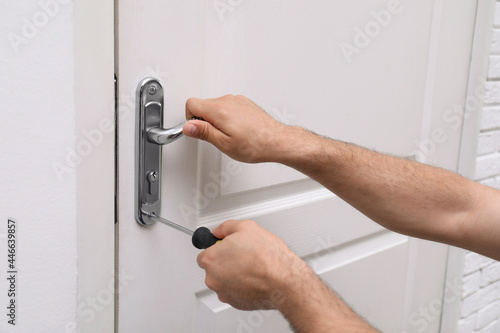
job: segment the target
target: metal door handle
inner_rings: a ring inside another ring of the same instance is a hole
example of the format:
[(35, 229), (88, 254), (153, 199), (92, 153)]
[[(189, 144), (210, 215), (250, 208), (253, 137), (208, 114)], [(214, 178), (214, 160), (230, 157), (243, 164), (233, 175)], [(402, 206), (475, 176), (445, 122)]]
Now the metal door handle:
[(136, 138), (136, 173), (135, 182), (136, 188), (135, 199), (136, 203), (135, 208), (135, 213), (136, 221), (142, 225), (151, 225), (160, 219), (161, 201), (162, 155), (161, 145), (169, 144), (182, 136), (182, 128), (185, 122), (182, 122), (171, 128), (163, 128), (164, 103), (163, 99), (164, 93), (161, 83), (156, 78), (146, 78), (139, 83), (137, 90)]
[(148, 140), (152, 142), (157, 144), (162, 145), (168, 144), (180, 138), (183, 134), (182, 129), (185, 123), (186, 122), (182, 122), (177, 125), (171, 128), (164, 129), (160, 127), (151, 128), (148, 132)]

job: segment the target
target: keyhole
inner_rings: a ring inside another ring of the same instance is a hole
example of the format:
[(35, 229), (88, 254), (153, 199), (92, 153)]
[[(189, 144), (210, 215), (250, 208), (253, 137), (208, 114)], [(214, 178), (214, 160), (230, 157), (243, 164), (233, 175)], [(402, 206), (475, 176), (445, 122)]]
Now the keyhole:
[(156, 171), (152, 170), (153, 171), (149, 171), (147, 175), (147, 178), (149, 182), (149, 194), (154, 195), (156, 195), (158, 191), (158, 174)]

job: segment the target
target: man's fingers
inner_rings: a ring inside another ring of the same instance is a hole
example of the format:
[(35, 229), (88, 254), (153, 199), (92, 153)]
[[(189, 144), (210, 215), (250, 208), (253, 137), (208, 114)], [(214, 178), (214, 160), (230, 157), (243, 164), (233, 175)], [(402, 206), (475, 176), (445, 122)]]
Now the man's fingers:
[(212, 230), (212, 234), (216, 237), (222, 239), (236, 232), (241, 230), (244, 226), (252, 223), (256, 223), (256, 222), (248, 220), (242, 220), (244, 221), (236, 220), (228, 220)]
[[(189, 119), (193, 117), (200, 117), (213, 124), (218, 117), (219, 119), (224, 112), (220, 109), (220, 105), (216, 101), (219, 99), (201, 99), (192, 97), (187, 100), (185, 108), (186, 119)], [(221, 97), (223, 98), (227, 96)]]
[(205, 269), (206, 269), (208, 263), (205, 261), (207, 261), (206, 254), (206, 250), (205, 250), (198, 254), (197, 259), (197, 263), (200, 268)]
[[(236, 232), (240, 229), (241, 224), (246, 222), (250, 222), (252, 221), (229, 220), (216, 227), (211, 233), (216, 237), (222, 239)], [(197, 263), (200, 268), (205, 269), (209, 263), (210, 257), (206, 257), (206, 252), (213, 249), (219, 244), (215, 244), (210, 248), (203, 251), (197, 256)]]
[(205, 100), (197, 98), (191, 97), (193, 98), (189, 98), (186, 102), (185, 111), (186, 115), (186, 119), (189, 119), (195, 116), (205, 118), (204, 116), (206, 113), (206, 104)]

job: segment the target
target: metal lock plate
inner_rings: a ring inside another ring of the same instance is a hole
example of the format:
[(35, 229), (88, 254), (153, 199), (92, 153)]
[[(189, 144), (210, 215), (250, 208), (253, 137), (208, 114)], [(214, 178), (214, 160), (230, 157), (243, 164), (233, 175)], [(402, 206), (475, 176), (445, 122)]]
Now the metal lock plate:
[(136, 137), (136, 167), (135, 186), (136, 190), (135, 197), (136, 204), (135, 209), (135, 214), (137, 222), (143, 226), (152, 224), (158, 221), (182, 231), (188, 234), (192, 234), (193, 232), (164, 218), (160, 217), (161, 201), (162, 159), (162, 145), (166, 145), (173, 142), (183, 136), (182, 129), (186, 121), (182, 122), (171, 128), (163, 128), (164, 103), (163, 99), (164, 95), (164, 91), (160, 82), (154, 78), (148, 78), (141, 81), (137, 89)]
[[(192, 236), (193, 245), (200, 249), (206, 248), (221, 240), (211, 234), (209, 230), (203, 227), (199, 228), (195, 232), (160, 216), (161, 204), (162, 154), (162, 146), (171, 143), (182, 136), (182, 129), (185, 122), (182, 122), (171, 128), (163, 128), (164, 103), (163, 98), (164, 94), (162, 84), (156, 78), (148, 78), (141, 81), (137, 89), (136, 138), (135, 156), (136, 162), (135, 191), (135, 214), (136, 220), (140, 225), (145, 226), (159, 222)], [(204, 119), (196, 117), (195, 119)]]
[(143, 225), (149, 225), (154, 223), (149, 215), (160, 215), (161, 193), (162, 146), (153, 141), (148, 140), (148, 132), (154, 128), (161, 128), (163, 123), (163, 88), (160, 82), (153, 78), (147, 78), (140, 83), (137, 90), (136, 141), (136, 207), (135, 209), (137, 222)]

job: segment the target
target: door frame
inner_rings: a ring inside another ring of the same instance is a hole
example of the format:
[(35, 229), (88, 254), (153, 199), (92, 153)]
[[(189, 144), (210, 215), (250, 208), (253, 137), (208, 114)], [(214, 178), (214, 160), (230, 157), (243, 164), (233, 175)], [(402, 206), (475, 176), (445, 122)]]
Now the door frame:
[(91, 143), (90, 153), (84, 156), (76, 169), (77, 180), (77, 288), (78, 296), (75, 301), (77, 306), (76, 323), (68, 323), (65, 327), (65, 332), (97, 333), (114, 332), (115, 306), (115, 225), (115, 181), (117, 175), (115, 171), (115, 91), (114, 86), (115, 58), (114, 45), (115, 41), (114, 28), (115, 20), (113, 0), (74, 1), (73, 8), (74, 32), (74, 83), (76, 115), (74, 132), (77, 137), (77, 146), (85, 141)]
[[(477, 6), (472, 50), (467, 93), (464, 99), (477, 95), (478, 78), (486, 79), (488, 70), (489, 58), (496, 2), (495, 0), (478, 1)], [(443, 306), (441, 322), (441, 332), (456, 332), (460, 316), (461, 294), (463, 283), (463, 273), (465, 250), (450, 246), (448, 252), (447, 268), (443, 300)], [(475, 170), (478, 140), (479, 136), (483, 99), (479, 97), (479, 104), (472, 106), (466, 103), (465, 113), (471, 115), (464, 118), (458, 167), (457, 173), (473, 180)]]

